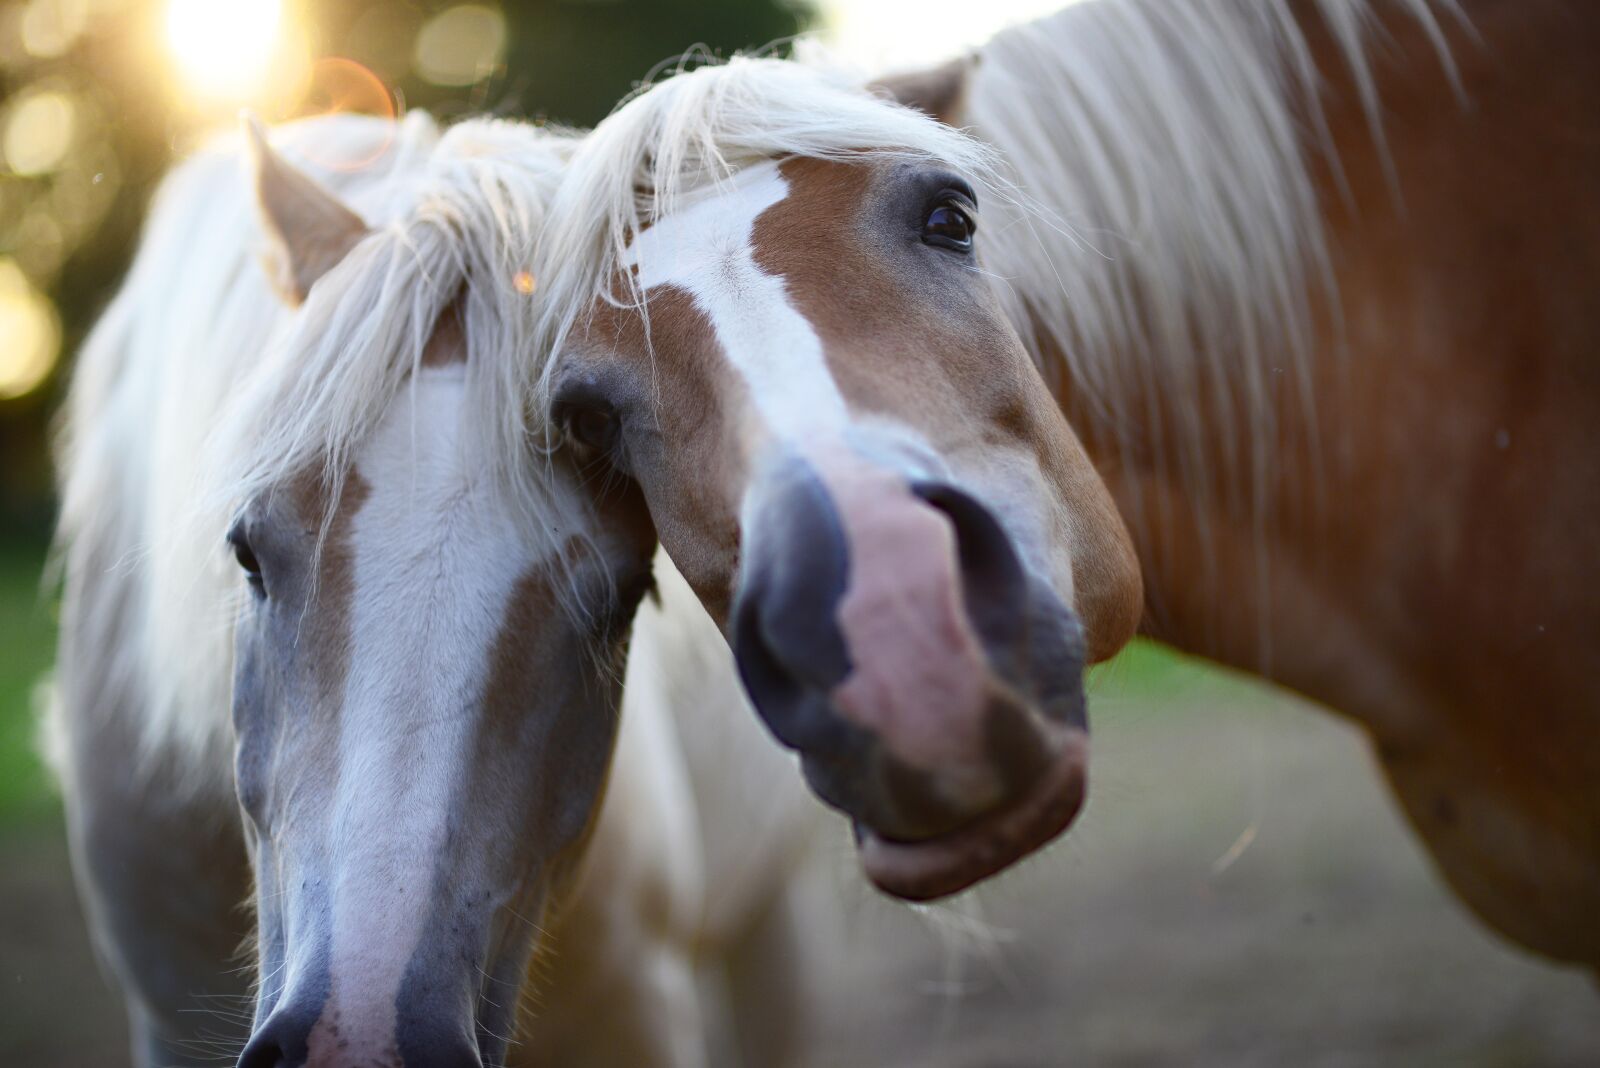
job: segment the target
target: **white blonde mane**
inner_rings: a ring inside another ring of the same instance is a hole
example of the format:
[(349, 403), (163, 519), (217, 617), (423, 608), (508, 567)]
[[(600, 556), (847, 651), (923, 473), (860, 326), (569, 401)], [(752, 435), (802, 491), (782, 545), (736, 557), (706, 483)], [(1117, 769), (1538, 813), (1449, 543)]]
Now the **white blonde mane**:
[(679, 72), (630, 98), (581, 141), (573, 154), (538, 255), (546, 287), (540, 351), (553, 353), (574, 323), (600, 300), (613, 300), (621, 263), (632, 236), (689, 197), (720, 187), (744, 166), (789, 155), (825, 159), (934, 159), (963, 171), (977, 184), (994, 175), (989, 151), (973, 140), (914, 111), (867, 94), (855, 77), (822, 64), (762, 57), (736, 57), (725, 63)]
[(173, 171), (157, 194), (135, 265), (81, 354), (62, 430), (63, 512), (59, 540), (68, 565), (99, 560), (111, 574), (77, 573), (76, 582), (124, 582), (136, 618), (110, 667), (141, 695), (151, 753), (176, 756), (178, 773), (199, 788), (227, 775), (232, 627), (240, 581), (222, 540), (233, 514), (246, 500), (320, 464), (334, 486), (417, 365), (440, 314), (459, 297), (468, 350), (468, 389), (477, 395), (485, 455), (496, 457), (519, 502), (540, 519), (528, 531), (588, 529), (579, 504), (547, 491), (539, 433), (520, 391), (534, 321), (525, 270), (571, 139), (523, 125), (484, 120), (465, 122), (441, 134), (429, 117), (416, 112), (401, 122), (338, 115), (294, 124), (273, 137), (285, 157), (330, 188), (365, 219), (373, 231), (290, 312), (272, 292), (255, 255), (264, 243), (240, 137), (227, 137)]
[[(1036, 337), (1035, 351), (1060, 351), (1065, 365), (1041, 368), (1054, 386), (1066, 381), (1119, 439), (1116, 445), (1177, 464), (1176, 483), (1192, 496), (1223, 492), (1233, 513), (1262, 521), (1286, 404), (1302, 419), (1296, 438), (1315, 434), (1309, 368), (1315, 304), (1337, 305), (1311, 162), (1321, 152), (1342, 183), (1320, 99), (1328, 72), (1316, 69), (1299, 15), (1322, 19), (1345, 64), (1385, 166), (1381, 108), (1367, 47), (1375, 16), (1367, 0), (1098, 0), (1004, 32), (979, 50), (966, 90), (962, 120), (1001, 152), (1010, 175), (1032, 200), (1030, 215), (1009, 217), (985, 245), (986, 263), (1012, 284), (1001, 291), (1017, 329)], [(1460, 17), (1452, 0), (1398, 0), (1393, 7), (1422, 25), (1454, 77), (1435, 8)], [(1126, 407), (1156, 380), (1165, 396), (1182, 399), (1162, 420)], [(1240, 426), (1239, 443), (1224, 433), (1223, 455), (1209, 468), (1202, 447), (1206, 427)]]

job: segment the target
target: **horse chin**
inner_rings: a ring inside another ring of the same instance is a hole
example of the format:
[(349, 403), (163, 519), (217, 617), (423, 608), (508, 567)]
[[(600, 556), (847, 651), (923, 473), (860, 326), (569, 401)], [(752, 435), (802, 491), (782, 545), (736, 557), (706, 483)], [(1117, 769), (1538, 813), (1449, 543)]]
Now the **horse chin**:
[(1081, 728), (1065, 728), (1048, 765), (1022, 797), (996, 811), (988, 812), (968, 826), (929, 839), (902, 841), (884, 838), (858, 821), (854, 823), (862, 869), (872, 883), (886, 894), (909, 901), (929, 901), (957, 893), (996, 874), (1044, 846), (1072, 823), (1082, 806), (1086, 791), (1088, 736)]

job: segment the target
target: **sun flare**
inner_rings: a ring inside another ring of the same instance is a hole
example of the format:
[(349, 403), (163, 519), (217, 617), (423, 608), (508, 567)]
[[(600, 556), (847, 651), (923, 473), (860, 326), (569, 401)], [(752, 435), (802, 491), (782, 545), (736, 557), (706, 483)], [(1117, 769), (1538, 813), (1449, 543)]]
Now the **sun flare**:
[(282, 42), (283, 0), (169, 0), (166, 22), (167, 40), (187, 90), (214, 101), (243, 103), (259, 95), (266, 85), (273, 62)]

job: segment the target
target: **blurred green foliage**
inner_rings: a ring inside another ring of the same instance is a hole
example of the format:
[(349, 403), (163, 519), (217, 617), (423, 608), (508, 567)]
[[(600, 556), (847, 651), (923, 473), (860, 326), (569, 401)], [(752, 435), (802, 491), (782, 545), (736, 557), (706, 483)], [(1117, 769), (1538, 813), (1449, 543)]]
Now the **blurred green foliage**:
[(16, 819), (41, 813), (49, 807), (51, 794), (46, 774), (35, 753), (36, 717), (33, 713), (33, 697), (53, 656), (55, 629), (49, 602), (41, 595), (40, 573), (43, 550), (41, 543), (6, 540), (0, 540), (0, 827)]

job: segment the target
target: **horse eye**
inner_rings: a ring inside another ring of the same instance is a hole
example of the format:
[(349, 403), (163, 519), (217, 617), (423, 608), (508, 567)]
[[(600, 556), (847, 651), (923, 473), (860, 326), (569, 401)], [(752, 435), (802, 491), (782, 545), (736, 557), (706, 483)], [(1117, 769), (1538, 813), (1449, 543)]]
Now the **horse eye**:
[(245, 574), (247, 582), (255, 593), (260, 596), (265, 596), (264, 576), (259, 561), (248, 543), (242, 530), (237, 526), (228, 532), (227, 539), (236, 561)]
[(976, 223), (966, 209), (952, 202), (945, 202), (933, 207), (923, 225), (922, 240), (928, 244), (963, 252), (971, 250)]
[(581, 448), (597, 456), (608, 456), (615, 450), (620, 434), (620, 423), (614, 411), (608, 406), (593, 404), (568, 405), (556, 415), (568, 437)]

